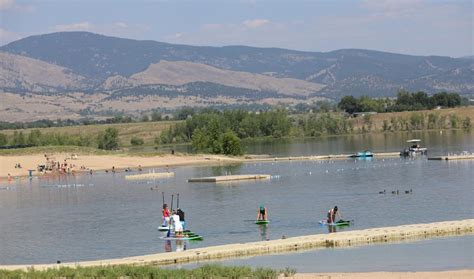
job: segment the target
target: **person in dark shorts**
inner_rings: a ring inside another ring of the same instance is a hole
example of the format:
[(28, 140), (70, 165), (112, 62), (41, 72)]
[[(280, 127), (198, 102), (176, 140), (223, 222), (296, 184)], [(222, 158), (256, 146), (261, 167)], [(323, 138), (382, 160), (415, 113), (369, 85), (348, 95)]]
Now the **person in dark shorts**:
[(258, 209), (257, 220), (259, 221), (263, 221), (261, 220), (267, 221), (268, 219), (267, 208), (262, 204), (261, 204)]
[(327, 222), (328, 224), (332, 224), (336, 222), (336, 216), (340, 216), (339, 217), (341, 220), (342, 218), (339, 212), (338, 213), (338, 208), (336, 205), (335, 207), (329, 210), (327, 214)]

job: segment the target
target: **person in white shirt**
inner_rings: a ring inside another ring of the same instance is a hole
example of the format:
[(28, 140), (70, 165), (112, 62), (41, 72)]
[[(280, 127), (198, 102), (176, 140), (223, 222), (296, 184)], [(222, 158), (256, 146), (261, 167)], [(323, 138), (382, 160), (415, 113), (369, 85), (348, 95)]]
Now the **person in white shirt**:
[(177, 236), (178, 236), (182, 235), (183, 229), (182, 223), (181, 223), (179, 215), (175, 212), (177, 211), (173, 211), (173, 213), (172, 217), (175, 234)]

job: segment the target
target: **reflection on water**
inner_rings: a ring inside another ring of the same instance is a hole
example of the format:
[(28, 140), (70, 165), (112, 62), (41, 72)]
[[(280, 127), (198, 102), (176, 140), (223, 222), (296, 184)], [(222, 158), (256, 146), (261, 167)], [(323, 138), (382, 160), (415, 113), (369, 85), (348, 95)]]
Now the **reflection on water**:
[(261, 225), (259, 225), (260, 235), (261, 236), (260, 240), (265, 241), (270, 239), (269, 237), (267, 225), (265, 224)]
[[(338, 205), (345, 219), (355, 220), (354, 224), (346, 228), (334, 228), (338, 231), (458, 219), (473, 218), (474, 161), (429, 161), (424, 157), (411, 159), (397, 158), (362, 160), (293, 161), (243, 164), (226, 166), (180, 167), (175, 169), (176, 177), (146, 181), (126, 181), (124, 172), (28, 179), (0, 183), (0, 219), (0, 264), (47, 263), (124, 257), (222, 244), (246, 242), (328, 232), (329, 228), (320, 226), (317, 222), (325, 217), (328, 209)], [(205, 238), (201, 242), (172, 241), (161, 239), (162, 235), (156, 228), (161, 222), (162, 192), (165, 192), (166, 203), (170, 204), (171, 196), (180, 193), (180, 206), (186, 213), (187, 227)], [(353, 152), (359, 150), (345, 146), (345, 142), (359, 142), (360, 136), (342, 140), (340, 136), (323, 140), (317, 139), (287, 144), (279, 149), (278, 145), (259, 145), (263, 154), (270, 150), (281, 155), (320, 154)], [(424, 139), (426, 145), (434, 152), (459, 152), (463, 150), (474, 150), (473, 134), (457, 131), (455, 135), (445, 133)], [(260, 173), (272, 175), (272, 179), (261, 181), (243, 181), (229, 184), (201, 183), (188, 183), (187, 178), (217, 175), (227, 173), (236, 174)], [(261, 202), (271, 211), (271, 223), (266, 226), (255, 226), (255, 210)], [(392, 150), (383, 142), (397, 142), (377, 135), (370, 142), (374, 151), (383, 150), (374, 147), (386, 146), (387, 152)], [(332, 146), (330, 150), (319, 149), (325, 146)], [(410, 188), (413, 193), (404, 194)], [(400, 194), (390, 194), (398, 190)]]

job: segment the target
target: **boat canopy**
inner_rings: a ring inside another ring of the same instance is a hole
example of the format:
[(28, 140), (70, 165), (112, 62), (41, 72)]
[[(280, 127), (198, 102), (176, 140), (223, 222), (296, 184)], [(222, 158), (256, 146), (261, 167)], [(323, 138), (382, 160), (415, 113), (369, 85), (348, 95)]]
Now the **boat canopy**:
[(419, 139), (410, 139), (412, 140), (407, 140), (408, 144), (409, 143), (421, 142), (421, 140)]

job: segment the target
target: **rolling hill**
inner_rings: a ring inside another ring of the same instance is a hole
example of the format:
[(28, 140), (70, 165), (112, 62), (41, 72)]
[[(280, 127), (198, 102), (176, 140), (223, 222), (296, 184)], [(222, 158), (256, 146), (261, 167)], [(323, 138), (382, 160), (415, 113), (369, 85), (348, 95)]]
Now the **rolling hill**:
[[(452, 91), (464, 94), (472, 94), (474, 90), (474, 60), (470, 57), (457, 58), (434, 56), (417, 56), (358, 49), (346, 49), (327, 52), (306, 52), (274, 48), (261, 48), (241, 46), (212, 47), (179, 45), (153, 41), (143, 41), (112, 37), (86, 32), (60, 32), (27, 37), (0, 47), (0, 91), (4, 94), (21, 94), (34, 97), (36, 103), (45, 94), (67, 97), (72, 100), (79, 93), (94, 101), (94, 104), (81, 104), (81, 110), (84, 106), (96, 111), (131, 110), (137, 112), (154, 108), (171, 108), (186, 104), (200, 106), (243, 103), (276, 103), (309, 102), (323, 98), (337, 99), (345, 95), (394, 96), (400, 88), (415, 91), (421, 90), (430, 93), (442, 91)], [(79, 112), (72, 106), (69, 111), (75, 115)], [(5, 100), (16, 99), (9, 95)]]

